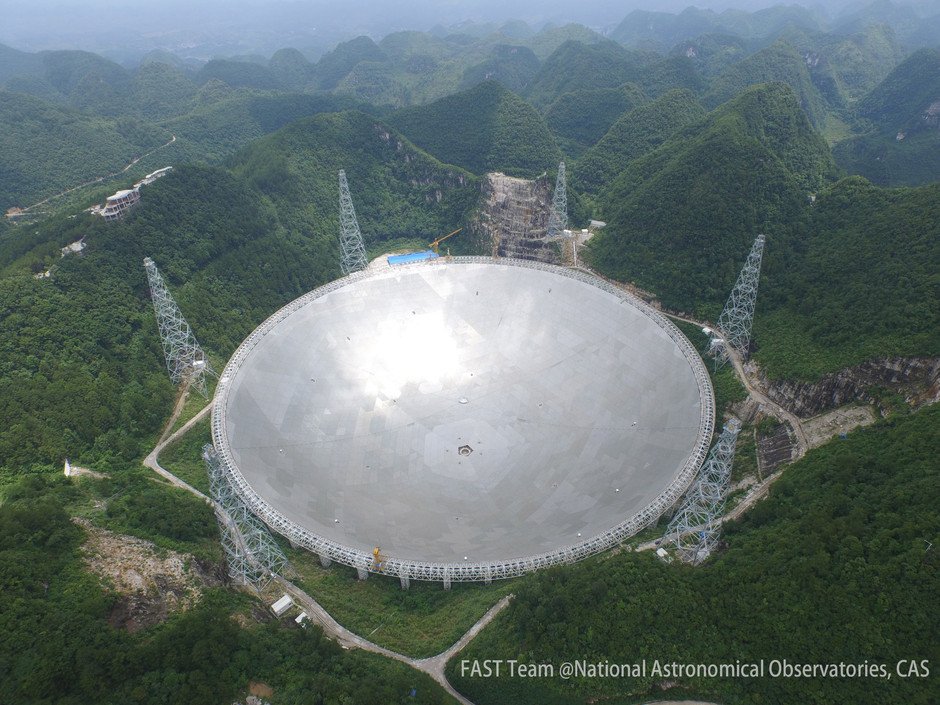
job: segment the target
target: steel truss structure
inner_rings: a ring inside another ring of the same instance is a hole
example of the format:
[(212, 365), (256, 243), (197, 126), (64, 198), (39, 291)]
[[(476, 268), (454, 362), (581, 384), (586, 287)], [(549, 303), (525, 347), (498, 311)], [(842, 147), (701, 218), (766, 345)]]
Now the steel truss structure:
[(666, 542), (674, 545), (678, 557), (685, 562), (697, 565), (706, 559), (716, 547), (720, 536), (720, 517), (723, 512), (732, 468), (737, 436), (740, 430), (740, 422), (735, 417), (726, 423), (720, 436), (686, 496), (681, 507), (671, 520), (666, 533)]
[(163, 278), (152, 259), (148, 257), (142, 260), (147, 273), (150, 290), (168, 370), (173, 383), (178, 385), (183, 382), (200, 393), (205, 399), (208, 395), (207, 388), (207, 375), (215, 374), (206, 355), (196, 340), (189, 326), (169, 291)]
[[(765, 242), (765, 235), (761, 234), (756, 238), (749, 255), (717, 323), (718, 329), (724, 338), (725, 344), (736, 350), (743, 359), (747, 358), (756, 303), (762, 258)], [(713, 343), (713, 350), (721, 357), (721, 346)]]
[(339, 170), (339, 179), (340, 224), (341, 266), (344, 275), (365, 269), (368, 263), (361, 232), (358, 223), (345, 172), (344, 170)]
[(564, 232), (567, 228), (568, 222), (566, 185), (566, 171), (565, 164), (563, 161), (559, 163), (550, 216), (548, 221), (547, 234), (547, 240), (556, 240), (565, 237)]
[[(452, 582), (485, 582), (512, 577), (554, 565), (572, 563), (620, 544), (644, 528), (655, 523), (662, 514), (679, 500), (694, 478), (707, 454), (714, 428), (714, 396), (708, 372), (696, 350), (675, 325), (646, 303), (625, 291), (585, 272), (529, 260), (472, 256), (450, 258), (453, 263), (482, 263), (544, 270), (586, 283), (627, 301), (662, 329), (676, 344), (691, 367), (699, 392), (701, 406), (698, 438), (689, 456), (669, 486), (646, 507), (616, 526), (583, 541), (540, 554), (499, 561), (454, 563), (409, 561), (389, 557), (378, 572), (371, 553), (337, 543), (316, 534), (287, 518), (254, 491), (239, 471), (232, 455), (226, 429), (226, 398), (229, 382), (257, 342), (281, 321), (313, 300), (349, 284), (349, 278), (334, 281), (316, 289), (290, 303), (272, 315), (243, 342), (230, 359), (220, 379), (212, 411), (213, 444), (229, 482), (246, 506), (270, 528), (289, 539), (293, 545), (301, 546), (319, 555), (325, 565), (333, 560), (357, 569), (361, 578), (372, 572), (399, 577), (404, 588), (413, 580), (438, 581), (449, 587)], [(400, 266), (405, 267), (454, 266), (442, 258)], [(369, 273), (361, 272), (350, 275), (355, 278), (367, 278)]]
[(263, 590), (270, 582), (275, 574), (282, 574), (289, 565), (287, 559), (263, 523), (253, 515), (238, 493), (233, 488), (227, 475), (226, 466), (221, 462), (212, 446), (208, 444), (203, 447), (203, 456), (210, 482), (210, 493), (214, 503), (221, 536), (221, 542), (226, 555), (230, 577), (234, 582), (248, 586), (257, 591)]

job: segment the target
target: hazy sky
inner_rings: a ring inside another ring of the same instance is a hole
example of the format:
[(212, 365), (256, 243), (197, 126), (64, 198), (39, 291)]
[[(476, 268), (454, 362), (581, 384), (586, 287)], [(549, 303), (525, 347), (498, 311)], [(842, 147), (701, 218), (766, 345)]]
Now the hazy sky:
[[(633, 8), (676, 12), (693, 3), (688, 0), (412, 0), (91, 0), (0, 0), (0, 42), (22, 49), (83, 48), (128, 61), (156, 47), (201, 57), (242, 53), (269, 54), (279, 47), (294, 46), (312, 55), (331, 48), (335, 43), (364, 33), (377, 38), (402, 29), (426, 30), (437, 24), (449, 26), (465, 21), (501, 23), (509, 19), (522, 19), (537, 28), (548, 21), (558, 24), (575, 21), (603, 31), (617, 25)], [(779, 3), (768, 0), (696, 0), (695, 6), (722, 9), (729, 7), (754, 10), (774, 4), (795, 4), (789, 0)], [(847, 5), (867, 4), (867, 0), (808, 0), (800, 3), (830, 14), (838, 13)], [(940, 8), (940, 0), (907, 0), (907, 4), (930, 5)]]

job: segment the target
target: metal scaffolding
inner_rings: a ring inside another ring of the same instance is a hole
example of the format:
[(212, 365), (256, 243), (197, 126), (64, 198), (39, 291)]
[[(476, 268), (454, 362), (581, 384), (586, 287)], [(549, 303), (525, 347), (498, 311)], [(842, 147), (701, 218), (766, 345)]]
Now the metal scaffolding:
[(564, 237), (564, 232), (567, 228), (568, 223), (565, 164), (562, 160), (559, 164), (551, 211), (548, 222), (547, 240), (556, 240)]
[(365, 269), (368, 263), (361, 232), (358, 223), (347, 180), (345, 170), (339, 170), (339, 193), (341, 229), (340, 233), (341, 255), (341, 267), (344, 275)]
[(282, 574), (289, 565), (287, 559), (263, 523), (255, 517), (233, 487), (226, 474), (225, 466), (220, 460), (212, 445), (206, 444), (203, 448), (203, 456), (210, 482), (210, 493), (214, 502), (221, 535), (221, 542), (226, 555), (230, 577), (234, 582), (248, 586), (257, 591), (264, 589), (270, 582), (275, 574)]
[(717, 442), (686, 495), (681, 507), (671, 520), (666, 532), (664, 543), (673, 544), (680, 560), (696, 565), (705, 560), (717, 546), (720, 533), (720, 517), (723, 512), (732, 468), (737, 436), (740, 430), (740, 421), (732, 417), (725, 425)]
[[(762, 258), (766, 235), (760, 234), (756, 239), (724, 309), (719, 318), (717, 325), (726, 345), (738, 351), (742, 359), (746, 359), (749, 347), (759, 281)], [(713, 351), (722, 356), (721, 346), (713, 343)]]
[(143, 260), (147, 274), (154, 308), (170, 377), (174, 384), (187, 383), (189, 387), (199, 392), (205, 399), (208, 395), (206, 376), (214, 373), (207, 357), (195, 338), (189, 326), (169, 291), (163, 278), (152, 259), (148, 257)]

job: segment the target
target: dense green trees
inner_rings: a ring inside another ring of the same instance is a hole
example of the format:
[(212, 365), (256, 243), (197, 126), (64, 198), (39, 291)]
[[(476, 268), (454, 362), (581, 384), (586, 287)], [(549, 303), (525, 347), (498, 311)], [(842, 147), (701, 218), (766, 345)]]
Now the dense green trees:
[(665, 94), (651, 103), (639, 106), (623, 114), (597, 142), (578, 159), (573, 170), (572, 179), (577, 188), (592, 193), (597, 193), (606, 187), (633, 161), (657, 147), (680, 130), (702, 119), (706, 113), (690, 91), (678, 89)]
[[(108, 625), (117, 596), (101, 590), (96, 578), (84, 571), (79, 547), (84, 538), (83, 530), (69, 520), (70, 503), (79, 498), (79, 490), (66, 480), (46, 481), (33, 477), (6, 488), (0, 524), (0, 697), (9, 702), (66, 705), (92, 702), (104, 705), (135, 703), (209, 705), (230, 702), (246, 692), (250, 679), (263, 682), (274, 688), (277, 703), (442, 703), (448, 699), (430, 679), (398, 663), (360, 652), (345, 652), (316, 627), (288, 628), (274, 621), (242, 628), (232, 614), (244, 607), (240, 598), (220, 589), (206, 589), (199, 604), (161, 624), (133, 635)], [(167, 504), (127, 513), (137, 522), (154, 515), (150, 532), (168, 530), (170, 538), (177, 529), (153, 513), (163, 506), (178, 520), (185, 505), (167, 498), (180, 492), (157, 488), (119, 501), (139, 502), (165, 497)], [(208, 529), (216, 531), (210, 510), (193, 498), (199, 518), (208, 517)], [(90, 492), (112, 493), (115, 488), (101, 487)]]
[(780, 82), (787, 83), (799, 98), (800, 106), (815, 126), (820, 127), (825, 123), (828, 106), (812, 80), (806, 62), (797, 50), (787, 42), (780, 41), (732, 65), (711, 82), (709, 91), (703, 98), (704, 105), (713, 108), (729, 100), (751, 85), (770, 82)]
[(127, 117), (114, 119), (91, 116), (20, 93), (0, 92), (0, 213), (12, 206), (28, 206), (44, 197), (87, 180), (119, 170), (132, 159), (169, 140), (170, 132)]
[(636, 84), (626, 84), (617, 88), (582, 89), (563, 94), (556, 99), (545, 111), (545, 121), (567, 153), (577, 157), (586, 149), (596, 143), (619, 117), (639, 106), (647, 103), (648, 99)]
[(763, 312), (757, 319), (755, 328), (760, 347), (758, 357), (772, 376), (810, 378), (873, 358), (896, 356), (936, 356), (940, 351), (940, 292), (935, 283), (940, 264), (940, 184), (914, 189), (881, 189), (858, 177), (851, 177), (820, 193), (807, 221), (791, 229), (793, 240), (770, 240), (768, 258), (760, 305)]
[(559, 161), (560, 154), (544, 122), (535, 109), (496, 81), (487, 81), (473, 88), (426, 105), (403, 109), (388, 116), (388, 122), (416, 144), (445, 162), (457, 165), (477, 174), (497, 170), (516, 175), (535, 176)]
[[(940, 408), (933, 407), (856, 432), (808, 454), (773, 486), (770, 497), (725, 530), (726, 549), (701, 568), (662, 563), (649, 553), (625, 553), (533, 575), (522, 582), (508, 611), (450, 663), (447, 674), (476, 703), (578, 703), (588, 701), (632, 702), (693, 697), (725, 703), (895, 703), (928, 705), (936, 700), (936, 677), (902, 679), (893, 671), (899, 659), (930, 659), (931, 669), (940, 656), (935, 636), (940, 627), (937, 611), (926, 608), (940, 587), (936, 561), (926, 543), (937, 545), (940, 432)], [(792, 663), (885, 663), (893, 678), (673, 678), (582, 678), (562, 679), (478, 678), (460, 675), (460, 659), (502, 659), (558, 665), (576, 659), (616, 664), (658, 660), (692, 664), (729, 664), (786, 659)]]
[(503, 44), (499, 44), (493, 47), (488, 57), (480, 63), (466, 69), (461, 79), (460, 89), (468, 88), (487, 80), (497, 80), (513, 92), (522, 93), (539, 70), (540, 63), (538, 58), (529, 47)]
[[(753, 88), (633, 162), (598, 198), (610, 225), (593, 242), (589, 252), (599, 268), (655, 291), (668, 306), (716, 318), (757, 231), (769, 234), (756, 328), (757, 358), (771, 376), (808, 379), (880, 356), (938, 354), (940, 343), (935, 334), (940, 303), (929, 273), (940, 267), (940, 236), (936, 227), (937, 187), (885, 191), (855, 177), (826, 190), (835, 173), (824, 142), (812, 132), (788, 87), (779, 84)], [(596, 163), (593, 149), (575, 168), (576, 184), (586, 167)]]
[(835, 175), (826, 144), (811, 128), (791, 89), (781, 83), (753, 87), (633, 162), (599, 197), (608, 227), (592, 240), (591, 257), (602, 271), (654, 290), (667, 306), (685, 310), (712, 306), (704, 312), (716, 313), (736, 277), (738, 268), (756, 233), (775, 224), (799, 221), (812, 193)]
[(839, 164), (851, 173), (860, 174), (880, 185), (918, 185), (936, 181), (940, 172), (940, 114), (936, 107), (940, 91), (940, 51), (926, 49), (914, 53), (899, 65), (885, 79), (860, 101), (856, 111), (865, 133), (834, 145), (833, 153)]

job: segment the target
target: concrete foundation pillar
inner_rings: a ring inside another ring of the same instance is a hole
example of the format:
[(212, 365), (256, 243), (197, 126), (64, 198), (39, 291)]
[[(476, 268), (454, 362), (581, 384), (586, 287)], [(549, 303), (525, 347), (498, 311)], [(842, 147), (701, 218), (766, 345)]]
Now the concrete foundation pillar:
[(322, 567), (327, 568), (332, 564), (332, 560), (327, 556), (323, 554), (319, 554), (319, 559)]
[(410, 577), (406, 574), (402, 574), (400, 577), (401, 588), (407, 591), (410, 587)]
[(359, 580), (365, 580), (367, 579), (369, 574), (367, 570), (363, 568), (357, 568), (357, 575)]
[(448, 591), (451, 587), (451, 578), (449, 573), (445, 572), (443, 579), (443, 588)]

